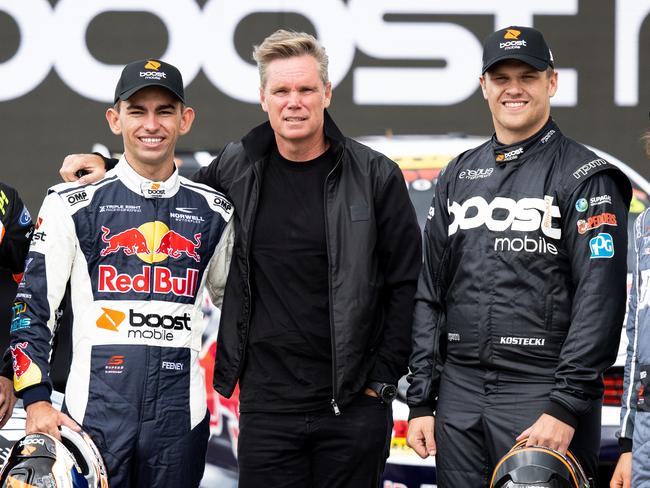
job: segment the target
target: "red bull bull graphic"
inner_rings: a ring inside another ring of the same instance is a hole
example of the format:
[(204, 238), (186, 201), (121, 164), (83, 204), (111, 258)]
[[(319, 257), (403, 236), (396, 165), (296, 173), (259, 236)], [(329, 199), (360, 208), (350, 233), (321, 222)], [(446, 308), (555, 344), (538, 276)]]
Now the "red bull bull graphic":
[(184, 255), (199, 263), (200, 257), (198, 250), (201, 245), (201, 233), (194, 234), (193, 240), (186, 237), (174, 230), (170, 230), (165, 222), (157, 221), (143, 223), (139, 227), (130, 228), (117, 233), (112, 233), (110, 228), (102, 226), (102, 241), (108, 245), (100, 251), (102, 257), (122, 250), (126, 256), (135, 255), (143, 261), (149, 263), (161, 262), (169, 258), (180, 259)]
[(40, 383), (42, 376), (40, 369), (38, 367), (24, 351), (28, 346), (28, 342), (22, 342), (10, 347), (12, 358), (12, 364), (14, 371), (14, 386), (17, 392), (27, 387)]
[(180, 258), (183, 253), (197, 262), (200, 262), (200, 257), (196, 251), (200, 246), (201, 232), (194, 235), (194, 242), (184, 237), (171, 229), (161, 238), (160, 243), (155, 252), (166, 254), (170, 257), (176, 259)]
[(102, 241), (109, 245), (100, 251), (101, 257), (122, 250), (128, 256), (139, 253), (149, 254), (150, 253), (145, 236), (138, 228), (131, 228), (113, 235), (109, 238), (108, 236), (111, 232), (109, 228), (102, 226)]

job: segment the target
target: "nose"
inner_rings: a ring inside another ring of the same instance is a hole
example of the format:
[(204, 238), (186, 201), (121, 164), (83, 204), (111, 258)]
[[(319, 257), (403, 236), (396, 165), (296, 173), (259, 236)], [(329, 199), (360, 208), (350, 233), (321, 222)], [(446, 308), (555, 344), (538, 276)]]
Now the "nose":
[(154, 112), (147, 114), (143, 123), (143, 127), (148, 131), (153, 131), (157, 130), (159, 126), (159, 122), (157, 114)]
[(289, 94), (288, 103), (288, 107), (291, 108), (296, 108), (300, 106), (301, 104), (301, 97), (300, 93), (296, 90), (291, 90)]
[(512, 78), (514, 79), (511, 79), (507, 87), (506, 92), (511, 95), (514, 94), (520, 94), (524, 91), (523, 90), (521, 83), (519, 80)]

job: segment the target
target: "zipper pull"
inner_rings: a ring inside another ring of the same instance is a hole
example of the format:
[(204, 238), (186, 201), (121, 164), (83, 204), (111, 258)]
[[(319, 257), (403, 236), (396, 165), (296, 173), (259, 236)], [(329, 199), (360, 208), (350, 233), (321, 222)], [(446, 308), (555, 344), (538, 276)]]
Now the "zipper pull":
[(340, 410), (334, 398), (331, 401), (331, 405), (335, 415), (338, 416), (341, 414)]

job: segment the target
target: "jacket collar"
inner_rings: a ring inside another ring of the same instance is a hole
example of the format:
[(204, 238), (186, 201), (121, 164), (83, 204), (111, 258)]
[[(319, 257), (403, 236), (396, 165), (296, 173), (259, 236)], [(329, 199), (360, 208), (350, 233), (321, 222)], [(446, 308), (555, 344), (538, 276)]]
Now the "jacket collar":
[(495, 159), (495, 162), (504, 164), (513, 161), (522, 159), (536, 148), (543, 146), (551, 140), (556, 138), (560, 131), (558, 127), (550, 117), (545, 125), (535, 134), (525, 140), (518, 142), (514, 144), (506, 145), (501, 144), (497, 139), (495, 133), (492, 137), (491, 144)]
[(168, 198), (176, 194), (180, 185), (178, 170), (176, 167), (173, 173), (166, 181), (160, 182), (154, 182), (138, 174), (128, 163), (123, 154), (119, 161), (112, 171), (120, 180), (124, 185), (132, 191), (146, 198)]
[[(256, 162), (268, 156), (276, 145), (274, 133), (268, 121), (254, 128), (242, 138), (242, 143), (245, 152), (248, 158), (251, 162)], [(334, 153), (338, 154), (345, 142), (345, 137), (336, 125), (326, 109), (324, 112), (324, 129), (325, 135), (333, 147)]]

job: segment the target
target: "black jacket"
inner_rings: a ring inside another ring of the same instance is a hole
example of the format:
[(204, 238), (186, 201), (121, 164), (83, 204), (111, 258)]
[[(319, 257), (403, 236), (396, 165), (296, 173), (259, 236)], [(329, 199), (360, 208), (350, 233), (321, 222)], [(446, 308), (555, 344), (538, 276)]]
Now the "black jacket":
[[(394, 383), (406, 372), (409, 352), (413, 298), (421, 265), (421, 238), (418, 223), (399, 167), (385, 156), (343, 136), (326, 111), (325, 118), (325, 133), (336, 155), (336, 163), (325, 183), (326, 234), (329, 265), (330, 320), (332, 341), (332, 362), (333, 402), (343, 406), (370, 380)], [(193, 177), (195, 181), (207, 184), (224, 193), (235, 206), (235, 247), (222, 309), (213, 386), (224, 396), (231, 396), (244, 365), (251, 312), (250, 244), (259, 196), (260, 181), (275, 141), (271, 125), (267, 122), (255, 128), (239, 142), (228, 144), (213, 162)]]
[(517, 381), (554, 383), (546, 412), (572, 425), (603, 394), (602, 374), (615, 360), (626, 304), (627, 211), (631, 197), (631, 185), (623, 173), (581, 145), (563, 135), (551, 119), (540, 132), (524, 142), (505, 147), (492, 140), (455, 158), (439, 179), (425, 231), (424, 268), (419, 281), (414, 316), (410, 384), (407, 397), (412, 417), (431, 415), (435, 410), (440, 376), (446, 364), (457, 363), (498, 372)]

